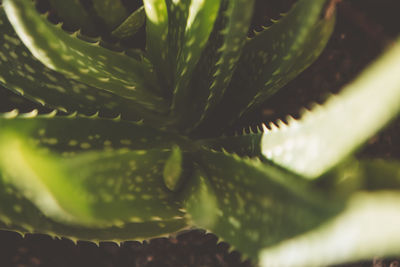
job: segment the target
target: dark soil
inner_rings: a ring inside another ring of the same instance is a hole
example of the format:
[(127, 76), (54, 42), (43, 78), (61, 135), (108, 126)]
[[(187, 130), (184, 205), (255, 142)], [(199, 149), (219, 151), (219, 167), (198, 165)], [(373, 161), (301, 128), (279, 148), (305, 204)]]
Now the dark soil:
[[(80, 242), (76, 245), (67, 239), (53, 239), (44, 235), (28, 235), (24, 238), (14, 232), (0, 231), (0, 266), (24, 267), (43, 266), (56, 267), (60, 266), (105, 267), (125, 266), (140, 267), (166, 267), (201, 266), (205, 267), (252, 266), (248, 261), (243, 262), (238, 252), (230, 252), (228, 243), (219, 243), (217, 236), (197, 230), (181, 234), (176, 237), (157, 239), (142, 243), (132, 241), (123, 243), (119, 246), (112, 243), (101, 243), (99, 247), (92, 243)], [(355, 77), (368, 64), (381, 53), (386, 46), (400, 34), (399, 0), (354, 0), (344, 2), (339, 5), (337, 26), (328, 47), (315, 64), (284, 88), (273, 101), (268, 101), (257, 113), (252, 115), (254, 122), (270, 122), (290, 114), (297, 116), (300, 109), (314, 102), (323, 102), (327, 94), (336, 92)], [(371, 139), (370, 144), (360, 152), (360, 156), (371, 157), (400, 158), (400, 118), (392, 123), (384, 132)], [(288, 8), (293, 1), (266, 0), (256, 8), (260, 14), (254, 24), (259, 25)], [(21, 111), (29, 111), (33, 108), (42, 108), (10, 93), (1, 89), (0, 94), (0, 112), (8, 111), (15, 107), (19, 107)], [(354, 267), (369, 266), (394, 267), (399, 265), (396, 259), (373, 260), (341, 266)]]

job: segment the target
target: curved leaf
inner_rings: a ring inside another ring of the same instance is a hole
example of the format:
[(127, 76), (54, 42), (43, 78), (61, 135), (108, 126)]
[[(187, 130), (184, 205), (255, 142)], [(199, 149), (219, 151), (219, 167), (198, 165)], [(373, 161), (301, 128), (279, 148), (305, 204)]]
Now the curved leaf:
[(163, 99), (151, 92), (156, 87), (152, 78), (151, 71), (147, 65), (123, 54), (120, 54), (86, 42), (73, 37), (64, 32), (61, 28), (50, 24), (45, 17), (39, 15), (32, 3), (28, 0), (5, 0), (3, 3), (7, 16), (21, 39), (31, 52), (47, 66), (51, 69), (58, 71), (69, 77), (83, 82), (101, 89), (120, 95), (131, 100), (139, 106), (145, 109), (159, 113), (165, 113), (167, 108), (166, 104)]
[(372, 65), (367, 69), (353, 82), (343, 89), (340, 94), (330, 97), (324, 105), (315, 107), (311, 112), (305, 112), (299, 121), (292, 120), (288, 126), (282, 126), (280, 130), (276, 128), (271, 131), (266, 130), (262, 139), (262, 153), (268, 159), (294, 172), (312, 179), (318, 177), (341, 161), (355, 150), (389, 122), (400, 110), (400, 79), (398, 74), (400, 70), (400, 40), (395, 45)]
[(360, 193), (352, 197), (345, 211), (332, 220), (304, 234), (283, 242), (276, 246), (264, 249), (260, 254), (260, 266), (266, 267), (277, 266), (299, 267), (320, 266), (332, 265), (347, 262), (366, 260), (378, 255), (381, 257), (398, 255), (398, 249), (400, 245), (400, 230), (398, 226), (400, 223), (400, 212), (399, 207), (400, 199), (400, 195), (398, 191), (384, 191), (375, 193)]
[(230, 125), (245, 113), (270, 97), (312, 63), (319, 56), (326, 44), (333, 30), (335, 16), (325, 16), (324, 11), (327, 0), (299, 0), (283, 18), (269, 28), (259, 33), (245, 45), (232, 79), (223, 99), (211, 118), (202, 125), (201, 129), (219, 128), (223, 125)]
[(125, 118), (129, 118), (133, 120), (139, 120), (143, 118), (142, 113), (130, 100), (117, 96), (113, 94), (64, 77), (63, 75), (49, 69), (35, 59), (18, 38), (5, 16), (3, 8), (0, 8), (0, 41), (2, 44), (0, 47), (0, 83), (14, 92), (41, 104), (67, 112), (73, 112), (78, 111), (84, 114), (93, 114), (99, 111), (105, 111), (115, 116), (122, 114)]
[[(157, 235), (171, 221), (171, 226), (182, 225), (184, 221), (179, 201), (164, 185), (163, 177), (165, 166), (171, 155), (171, 143), (180, 139), (142, 125), (119, 121), (85, 118), (76, 118), (41, 116), (36, 118), (18, 117), (14, 118), (10, 112), (0, 119), (0, 168), (3, 183), (16, 190), (35, 205), (40, 212), (52, 221), (68, 225), (67, 229), (92, 227), (104, 229), (131, 223), (164, 222), (154, 226)], [(8, 210), (12, 202), (0, 202), (1, 209)], [(6, 212), (3, 217), (13, 216)], [(11, 223), (18, 223), (11, 218)], [(31, 224), (29, 220), (24, 224)]]
[(186, 209), (195, 225), (209, 230), (216, 234), (246, 255), (256, 259), (261, 249), (265, 247), (274, 245), (281, 241), (314, 228), (339, 211), (342, 207), (342, 201), (334, 202), (316, 192), (302, 179), (277, 167), (257, 161), (241, 158), (219, 152), (201, 151), (199, 163), (203, 173), (192, 178), (199, 180), (192, 182), (194, 186), (188, 188), (189, 196), (184, 201)]
[(0, 126), (3, 131), (7, 130), (27, 135), (32, 142), (60, 152), (72, 152), (92, 150), (108, 150), (126, 148), (133, 150), (139, 150), (156, 148), (163, 149), (168, 149), (177, 144), (185, 147), (188, 142), (185, 138), (146, 126), (140, 123), (135, 123), (124, 121), (117, 119), (102, 119), (94, 116), (90, 117), (78, 116), (74, 115), (70, 116), (55, 117), (55, 112), (45, 115), (41, 115), (37, 116), (37, 110), (29, 113), (19, 115), (16, 111), (5, 113), (0, 116)]
[(67, 237), (73, 240), (89, 240), (97, 242), (102, 241), (120, 241), (144, 239), (173, 233), (187, 227), (186, 220), (178, 217), (172, 220), (164, 221), (154, 217), (152, 221), (126, 223), (103, 228), (87, 227), (71, 225), (55, 222), (44, 215), (32, 202), (27, 199), (11, 184), (5, 183), (1, 173), (0, 174), (0, 229), (18, 231), (24, 233), (44, 233), (52, 236)]

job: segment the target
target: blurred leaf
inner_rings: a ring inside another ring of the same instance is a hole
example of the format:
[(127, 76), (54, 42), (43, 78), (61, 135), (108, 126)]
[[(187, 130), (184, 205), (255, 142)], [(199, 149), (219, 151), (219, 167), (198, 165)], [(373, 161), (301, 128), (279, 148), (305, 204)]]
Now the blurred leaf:
[(117, 27), (127, 18), (129, 14), (128, 15), (127, 11), (121, 1), (122, 0), (92, 0), (91, 2), (96, 13), (104, 22), (108, 30), (113, 30)]
[(185, 202), (185, 208), (196, 226), (212, 231), (244, 254), (256, 260), (261, 249), (267, 246), (273, 246), (286, 239), (305, 232), (316, 227), (335, 214), (342, 208), (342, 201), (335, 202), (315, 191), (307, 182), (288, 172), (272, 165), (219, 152), (201, 151), (199, 160), (202, 171), (197, 176), (197, 180), (191, 190)]
[(52, 236), (67, 237), (73, 240), (89, 240), (97, 242), (100, 241), (115, 241), (138, 240), (172, 233), (185, 228), (187, 224), (185, 219), (177, 218), (170, 220), (161, 220), (157, 217), (150, 221), (140, 222), (134, 222), (101, 228), (70, 225), (54, 221), (43, 215), (43, 213), (14, 186), (5, 182), (0, 172), (0, 229), (12, 230), (24, 233), (44, 233)]
[(163, 174), (164, 182), (167, 188), (172, 191), (176, 191), (178, 188), (182, 179), (183, 165), (183, 156), (181, 150), (177, 147), (173, 147), (171, 154), (167, 160), (164, 167)]
[[(165, 188), (163, 176), (165, 165), (171, 157), (171, 143), (180, 139), (142, 125), (126, 122), (100, 119), (56, 117), (52, 118), (48, 115), (29, 119), (27, 114), (14, 118), (10, 112), (0, 119), (0, 166), (3, 182), (16, 190), (35, 205), (42, 213), (53, 221), (77, 227), (107, 228), (132, 223), (139, 223), (156, 221), (164, 222), (163, 226), (156, 225), (156, 234), (165, 227), (165, 223), (170, 221), (174, 225), (182, 225), (183, 220), (178, 199)], [(13, 220), (8, 212), (3, 215), (15, 224), (19, 220)], [(5, 210), (14, 203), (1, 202)], [(29, 220), (22, 223), (30, 225)]]
[(343, 89), (339, 95), (331, 96), (323, 106), (315, 106), (310, 112), (306, 110), (299, 121), (294, 120), (290, 121), (288, 127), (282, 124), (280, 128), (275, 128), (270, 131), (266, 130), (262, 139), (262, 153), (268, 159), (294, 172), (312, 179), (318, 177), (343, 160), (384, 126), (399, 113), (400, 105), (400, 79), (398, 74), (400, 70), (400, 40), (395, 45), (366, 70), (354, 81)]
[(63, 22), (63, 26), (65, 26), (71, 29), (81, 29), (85, 32), (89, 34), (94, 34), (96, 31), (96, 27), (88, 14), (79, 0), (71, 0), (67, 1), (63, 0), (49, 0), (50, 4), (52, 8), (56, 11), (57, 15), (61, 18)]
[(373, 193), (359, 193), (352, 197), (347, 206), (345, 211), (338, 216), (320, 226), (308, 232), (282, 242), (276, 246), (264, 249), (260, 254), (260, 266), (267, 267), (275, 266), (300, 267), (324, 266), (370, 259), (375, 256), (386, 257), (398, 255), (398, 249), (400, 246), (400, 229), (398, 226), (400, 223), (400, 211), (399, 207), (400, 199), (400, 195), (398, 191), (384, 191)]

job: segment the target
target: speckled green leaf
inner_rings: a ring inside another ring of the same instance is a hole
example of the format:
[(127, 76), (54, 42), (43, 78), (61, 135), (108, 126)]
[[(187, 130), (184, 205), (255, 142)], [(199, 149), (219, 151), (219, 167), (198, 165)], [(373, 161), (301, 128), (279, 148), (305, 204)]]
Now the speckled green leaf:
[(142, 6), (136, 10), (117, 27), (112, 33), (113, 36), (119, 39), (125, 39), (134, 36), (144, 24), (145, 22), (145, 14), (144, 7)]
[(262, 140), (262, 152), (265, 157), (290, 170), (311, 179), (316, 178), (333, 167), (354, 151), (390, 121), (400, 110), (400, 79), (398, 74), (400, 70), (400, 40), (395, 45), (366, 70), (354, 81), (344, 88), (339, 95), (330, 97), (322, 106), (316, 106), (310, 111), (305, 111), (299, 121), (292, 120), (288, 126), (283, 125), (278, 129), (266, 130)]
[[(201, 151), (200, 154), (203, 173), (197, 176), (198, 184), (192, 188), (192, 192), (186, 202), (188, 214), (191, 214), (195, 225), (210, 230), (244, 254), (256, 259), (259, 251), (264, 247), (275, 245), (281, 241), (309, 230), (317, 226), (341, 209), (342, 202), (332, 202), (328, 199), (322, 197), (316, 192), (302, 179), (275, 166), (218, 152)], [(206, 213), (198, 213), (197, 210), (210, 210)], [(190, 203), (196, 203), (195, 207)]]
[[(180, 52), (177, 61), (177, 67), (175, 75), (172, 108), (172, 116), (177, 118), (188, 111), (185, 109), (192, 103), (190, 92), (194, 88), (187, 87), (197, 64), (206, 45), (212, 31), (220, 9), (221, 0), (215, 0), (211, 1), (203, 0), (192, 0), (189, 7), (189, 11), (185, 28), (183, 47)], [(202, 90), (207, 90), (207, 88), (202, 88)]]
[(171, 97), (173, 90), (173, 86), (177, 64), (178, 57), (182, 50), (186, 25), (187, 20), (189, 12), (189, 8), (191, 0), (165, 0), (168, 10), (168, 50), (167, 48), (168, 55), (167, 57), (169, 61), (170, 69), (166, 75), (168, 78), (168, 83), (167, 85), (171, 88), (167, 88), (168, 97), (172, 98)]
[(171, 220), (160, 220), (160, 218), (153, 218), (152, 220), (144, 222), (133, 222), (103, 228), (76, 226), (57, 222), (47, 217), (13, 185), (5, 182), (0, 172), (0, 229), (12, 230), (24, 233), (45, 233), (51, 236), (68, 237), (75, 241), (77, 240), (106, 241), (114, 241), (119, 242), (129, 240), (139, 240), (173, 233), (186, 227), (187, 222), (183, 219), (177, 217)]
[(63, 26), (74, 29), (82, 29), (86, 33), (91, 34), (95, 33), (96, 26), (83, 6), (79, 0), (71, 0), (67, 1), (63, 0), (50, 0), (49, 2), (51, 6), (56, 12), (63, 22)]
[(168, 9), (165, 0), (144, 0), (144, 6), (146, 13), (146, 49), (148, 53), (150, 59), (155, 67), (159, 80), (163, 87), (170, 86), (170, 81), (171, 77), (168, 75), (170, 71), (170, 66), (168, 62), (168, 44), (167, 40), (168, 36), (168, 26), (169, 22), (168, 13)]
[[(215, 107), (220, 101), (230, 81), (238, 60), (241, 54), (242, 48), (247, 40), (247, 34), (253, 10), (254, 0), (235, 0), (233, 1), (222, 1), (220, 12), (214, 28), (207, 45), (203, 52), (195, 71), (196, 74), (191, 81), (189, 87), (194, 95), (190, 98), (196, 101), (191, 101), (187, 108), (192, 111), (187, 113), (185, 123), (192, 127), (200, 123), (211, 114)], [(204, 88), (209, 88), (209, 90), (204, 90)]]
[[(184, 216), (179, 210), (180, 204), (171, 191), (166, 189), (163, 177), (165, 166), (171, 156), (171, 143), (179, 138), (153, 130), (142, 125), (119, 121), (76, 117), (76, 118), (42, 116), (34, 118), (26, 118), (35, 114), (27, 114), (13, 118), (14, 113), (4, 114), (0, 121), (0, 169), (4, 182), (17, 190), (35, 205), (44, 215), (57, 222), (80, 227), (104, 228), (123, 225), (132, 222), (137, 223), (157, 221), (173, 221), (174, 226)], [(13, 203), (1, 203), (1, 205), (13, 205)]]
[(328, 0), (299, 0), (287, 14), (276, 23), (249, 40), (245, 46), (230, 84), (222, 101), (213, 116), (203, 127), (208, 128), (223, 124), (231, 124), (247, 111), (256, 106), (274, 94), (288, 82), (299, 74), (317, 58), (325, 46), (333, 30), (335, 16), (326, 16), (324, 9)]
[(16, 111), (2, 114), (0, 118), (0, 126), (3, 132), (6, 129), (11, 131), (20, 132), (29, 136), (33, 143), (40, 143), (41, 146), (52, 150), (56, 150), (61, 153), (66, 152), (76, 152), (90, 150), (108, 150), (126, 148), (134, 150), (139, 150), (155, 148), (166, 149), (170, 148), (176, 144), (185, 146), (186, 140), (176, 135), (159, 130), (151, 128), (140, 123), (134, 123), (116, 119), (104, 119), (95, 117), (71, 116), (54, 116), (56, 112), (46, 115), (38, 115), (35, 110), (30, 113), (20, 114)]
[(101, 47), (96, 44), (91, 44), (69, 35), (60, 28), (48, 22), (46, 18), (38, 13), (30, 0), (4, 0), (3, 5), (7, 15), (20, 38), (28, 48), (43, 64), (52, 69), (60, 72), (69, 77), (107, 91), (115, 93), (129, 99), (134, 103), (143, 109), (161, 113), (166, 112), (167, 106), (162, 98), (151, 92), (155, 90), (154, 80), (151, 74), (151, 70), (148, 65), (134, 59), (123, 54), (114, 52)]
[(29, 51), (21, 42), (6, 17), (2, 8), (0, 8), (0, 44), (0, 83), (9, 89), (17, 93), (38, 103), (67, 112), (73, 112), (78, 111), (84, 114), (93, 114), (99, 111), (105, 111), (115, 116), (121, 114), (127, 118), (138, 120), (143, 118), (143, 111), (139, 109), (129, 100), (115, 95), (106, 91), (98, 89), (68, 78), (46, 67), (34, 58)]
[(129, 15), (126, 9), (120, 0), (92, 0), (91, 2), (93, 6), (94, 11), (95, 11), (97, 16), (101, 18), (108, 30), (113, 30), (121, 24)]

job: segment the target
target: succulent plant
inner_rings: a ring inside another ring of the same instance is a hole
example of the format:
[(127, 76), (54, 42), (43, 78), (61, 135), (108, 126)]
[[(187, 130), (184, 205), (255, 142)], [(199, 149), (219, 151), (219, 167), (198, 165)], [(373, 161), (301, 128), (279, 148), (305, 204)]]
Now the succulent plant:
[[(40, 14), (32, 0), (3, 0), (0, 9), (0, 82), (5, 88), (54, 110), (47, 114), (38, 114), (37, 110), (20, 114), (16, 109), (0, 115), (0, 228), (25, 233), (40, 233), (96, 242), (145, 239), (172, 234), (186, 229), (201, 228), (214, 233), (261, 266), (305, 266), (324, 265), (398, 253), (400, 248), (400, 208), (400, 167), (399, 162), (357, 158), (353, 153), (396, 116), (400, 109), (400, 41), (396, 41), (383, 55), (337, 95), (328, 96), (325, 103), (304, 111), (299, 120), (289, 117), (282, 121), (261, 125), (256, 129), (245, 129), (242, 133), (230, 134), (230, 127), (257, 107), (305, 69), (320, 55), (331, 34), (335, 22), (334, 0), (300, 0), (274, 24), (248, 37), (255, 0), (143, 0), (144, 7), (128, 11), (120, 0), (92, 1), (91, 11), (79, 1), (49, 0), (50, 6), (61, 17), (62, 23), (55, 24), (49, 20), (50, 13)], [(128, 49), (119, 44), (127, 39), (135, 39), (145, 26), (145, 49)], [(115, 42), (109, 42), (101, 38), (90, 37), (96, 27), (96, 16), (102, 18), (102, 25)]]

